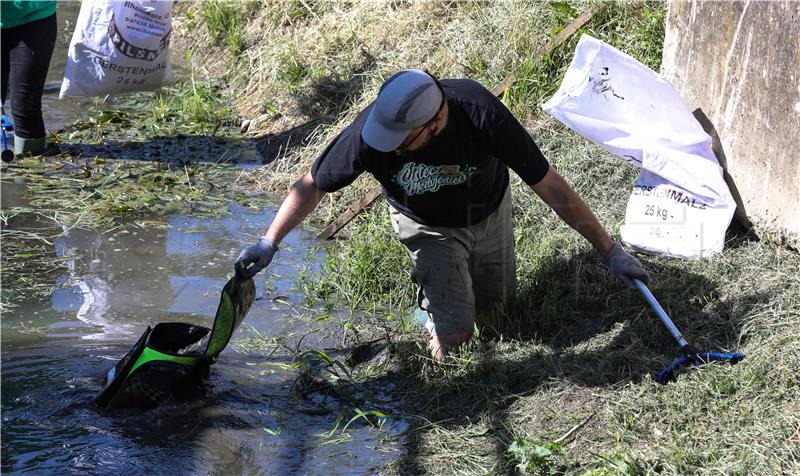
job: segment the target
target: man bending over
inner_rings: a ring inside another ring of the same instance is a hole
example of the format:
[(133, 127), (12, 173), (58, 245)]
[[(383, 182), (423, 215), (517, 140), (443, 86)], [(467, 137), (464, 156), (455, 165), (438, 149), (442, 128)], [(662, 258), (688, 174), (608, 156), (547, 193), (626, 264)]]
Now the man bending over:
[(647, 282), (648, 276), (641, 263), (612, 239), (580, 197), (548, 163), (526, 130), (497, 98), (477, 82), (466, 79), (439, 80), (421, 70), (403, 70), (384, 81), (376, 100), (365, 109), (331, 142), (287, 196), (267, 232), (257, 243), (244, 249), (234, 263), (237, 274), (250, 278), (269, 264), (279, 242), (315, 208), (326, 192), (334, 192), (350, 184), (365, 170), (380, 182), (387, 200), (394, 231), (408, 252), (418, 286), (418, 305), (427, 315), (426, 327), (431, 335), (429, 346), (434, 359), (441, 360), (448, 351), (471, 339), (476, 315), (487, 313), (498, 303), (506, 303), (515, 291), (516, 277), (509, 168), (515, 171), (566, 223), (591, 242), (613, 273), (631, 288), (633, 277)]

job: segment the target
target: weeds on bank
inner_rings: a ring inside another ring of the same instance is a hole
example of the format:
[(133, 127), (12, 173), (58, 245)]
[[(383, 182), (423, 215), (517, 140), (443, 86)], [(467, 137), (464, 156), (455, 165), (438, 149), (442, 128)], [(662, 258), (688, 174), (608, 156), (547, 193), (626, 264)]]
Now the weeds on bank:
[(197, 81), (193, 70), (188, 81), (178, 86), (167, 86), (156, 92), (152, 101), (155, 106), (152, 118), (155, 124), (176, 127), (178, 133), (195, 132), (199, 133), (217, 131), (222, 126), (230, 126), (235, 122), (236, 118), (228, 103), (228, 98), (224, 96), (219, 86), (207, 81)]
[[(406, 398), (415, 402), (415, 411), (433, 421), (450, 421), (433, 434), (420, 435), (416, 442), (428, 452), (416, 462), (429, 471), (455, 472), (467, 469), (463, 461), (449, 460), (443, 468), (439, 455), (467, 452), (475, 459), (472, 473), (484, 473), (523, 464), (534, 475), (544, 466), (568, 474), (639, 474), (649, 473), (700, 474), (715, 468), (727, 474), (783, 474), (798, 466), (798, 451), (791, 442), (800, 424), (797, 402), (800, 357), (797, 332), (800, 284), (795, 276), (800, 269), (800, 259), (794, 254), (762, 243), (750, 242), (729, 248), (723, 256), (671, 271), (672, 259), (645, 258), (654, 278), (653, 289), (681, 330), (701, 348), (745, 351), (749, 357), (736, 366), (714, 365), (688, 371), (668, 387), (655, 384), (650, 376), (675, 357), (675, 345), (641, 298), (610, 281), (589, 279), (580, 288), (563, 286), (575, 280), (577, 262), (565, 258), (563, 271), (542, 275), (542, 283), (520, 291), (534, 295), (552, 286), (560, 288), (560, 316), (546, 330), (536, 330), (536, 304), (523, 311), (534, 316), (531, 328), (508, 326), (510, 341), (502, 339), (473, 344), (435, 376), (425, 376), (416, 365), (407, 365)], [(546, 454), (536, 448), (554, 440), (590, 412), (598, 414), (559, 450)]]
[(522, 439), (517, 439), (509, 446), (508, 451), (512, 458), (519, 461), (515, 469), (525, 473), (540, 475), (547, 475), (551, 474), (555, 468), (552, 460), (552, 456), (563, 447), (563, 444), (548, 442), (538, 444)]
[(384, 203), (378, 203), (372, 212), (361, 217), (355, 225), (343, 246), (326, 247), (326, 260), (323, 266), (322, 276), (309, 276), (303, 281), (306, 289), (308, 298), (317, 302), (321, 300), (331, 306), (342, 304), (351, 309), (362, 309), (369, 313), (379, 312), (383, 315), (401, 315), (410, 309), (413, 303), (413, 287), (407, 266), (408, 260), (405, 250), (393, 235)]
[(278, 79), (285, 83), (289, 91), (296, 89), (301, 83), (305, 79), (309, 76), (310, 72), (309, 67), (303, 62), (303, 58), (298, 53), (296, 44), (289, 45), (287, 50), (280, 56), (280, 62), (278, 66), (277, 73)]
[[(722, 255), (696, 262), (641, 256), (654, 281), (651, 289), (681, 330), (701, 348), (744, 351), (748, 357), (736, 366), (712, 365), (690, 371), (668, 386), (657, 385), (650, 376), (674, 358), (675, 345), (640, 296), (616, 283), (589, 246), (515, 179), (514, 209), (519, 281), (517, 299), (503, 314), (493, 339), (476, 340), (433, 372), (421, 341), (399, 338), (400, 392), (426, 424), (404, 435), (409, 451), (386, 470), (406, 474), (492, 474), (510, 471), (579, 474), (790, 474), (799, 473), (800, 317), (800, 260), (795, 253), (733, 233)], [(284, 190), (303, 173), (336, 133), (373, 99), (383, 78), (403, 67), (425, 67), (441, 77), (468, 76), (491, 87), (512, 72), (518, 79), (503, 98), (528, 128), (556, 169), (574, 186), (610, 231), (617, 231), (636, 172), (540, 114), (540, 105), (555, 89), (570, 61), (578, 35), (539, 62), (533, 54), (579, 13), (592, 6), (602, 7), (583, 29), (658, 70), (663, 42), (665, 4), (652, 2), (511, 2), (343, 2), (287, 22), (286, 4), (265, 4), (264, 29), (252, 39), (251, 64), (247, 77), (235, 79), (241, 85), (239, 103), (245, 114), (265, 102), (281, 113), (264, 132), (291, 138), (273, 164), (254, 175), (267, 189)], [(324, 297), (327, 304), (372, 309), (374, 318), (359, 328), (365, 339), (385, 314), (380, 308), (400, 309), (413, 306), (414, 292), (406, 259), (380, 206), (367, 217), (348, 225), (349, 239), (337, 246), (317, 284), (308, 283), (309, 295)], [(352, 188), (327, 198), (320, 213), (332, 218), (374, 184), (362, 180)], [(344, 108), (322, 108), (323, 78), (354, 78), (337, 98)], [(282, 53), (291, 43), (307, 74), (276, 77)], [(592, 413), (597, 415), (560, 447), (548, 446)], [(390, 15), (393, 28), (384, 27)]]
[(517, 79), (506, 91), (502, 98), (512, 111), (521, 117), (537, 114), (542, 104), (555, 93), (570, 63), (577, 44), (583, 34), (594, 36), (630, 55), (655, 71), (659, 71), (665, 31), (665, 3), (656, 1), (640, 2), (588, 2), (580, 6), (573, 6), (566, 2), (551, 2), (551, 28), (548, 36), (554, 37), (586, 9), (592, 8), (594, 13), (590, 21), (569, 38), (565, 43), (541, 57), (536, 54), (538, 47), (529, 41), (520, 40), (520, 47), (529, 51), (529, 54), (521, 54), (512, 62), (511, 69)]
[(320, 15), (324, 14), (326, 7), (333, 4), (333, 2), (322, 0), (285, 0), (287, 1), (277, 2), (277, 6), (272, 15), (272, 21), (277, 24), (290, 25), (295, 25), (299, 22), (318, 17)]
[(209, 1), (194, 2), (193, 7), (186, 11), (186, 17), (193, 24), (197, 16), (206, 28), (216, 46), (223, 46), (227, 52), (235, 57), (239, 56), (244, 48), (244, 36), (243, 31), (246, 19), (247, 5), (243, 0), (234, 0), (218, 1)]

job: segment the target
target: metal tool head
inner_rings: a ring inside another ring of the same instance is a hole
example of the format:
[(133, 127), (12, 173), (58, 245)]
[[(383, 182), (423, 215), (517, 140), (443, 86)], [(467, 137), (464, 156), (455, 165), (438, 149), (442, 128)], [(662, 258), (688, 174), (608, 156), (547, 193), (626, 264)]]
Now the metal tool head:
[(677, 372), (683, 367), (703, 365), (713, 361), (723, 361), (734, 365), (746, 356), (741, 353), (720, 353), (698, 352), (684, 337), (674, 324), (665, 311), (660, 305), (645, 284), (641, 281), (634, 278), (633, 281), (636, 286), (644, 296), (652, 308), (656, 313), (664, 325), (669, 331), (680, 347), (681, 356), (658, 373), (657, 380), (661, 383), (666, 383), (675, 379)]
[(721, 353), (699, 352), (694, 351), (692, 355), (684, 355), (675, 360), (669, 365), (660, 371), (657, 376), (657, 382), (664, 384), (675, 380), (679, 371), (683, 368), (688, 367), (705, 365), (712, 362), (717, 361), (726, 362), (734, 365), (744, 358), (746, 354), (740, 353)]

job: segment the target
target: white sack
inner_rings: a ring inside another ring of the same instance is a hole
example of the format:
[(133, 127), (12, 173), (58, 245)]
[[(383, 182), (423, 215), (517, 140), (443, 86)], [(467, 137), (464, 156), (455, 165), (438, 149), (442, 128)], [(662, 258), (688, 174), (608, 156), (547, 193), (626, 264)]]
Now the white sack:
[(83, 0), (70, 46), (60, 96), (101, 96), (136, 91), (157, 89), (173, 78), (170, 57), (170, 38), (172, 30), (172, 0)]
[(696, 120), (683, 100), (668, 81), (631, 57), (585, 33), (577, 45), (574, 58), (556, 94), (542, 106), (545, 111), (578, 133), (641, 169), (627, 205), (625, 221), (620, 230), (622, 241), (640, 250), (672, 256), (699, 258), (720, 252), (723, 248), (725, 232), (732, 218), (736, 205), (723, 178), (723, 171), (712, 152), (711, 139)]

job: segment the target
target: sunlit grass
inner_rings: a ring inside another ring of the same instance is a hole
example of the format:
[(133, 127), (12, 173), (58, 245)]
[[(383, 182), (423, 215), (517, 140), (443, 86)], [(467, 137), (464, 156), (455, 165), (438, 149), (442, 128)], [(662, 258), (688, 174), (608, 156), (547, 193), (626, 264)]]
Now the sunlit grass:
[[(393, 239), (382, 201), (368, 215), (349, 224), (318, 277), (306, 274), (301, 282), (307, 296), (330, 308), (362, 310), (367, 316), (353, 321), (347, 336), (365, 340), (389, 334), (397, 369), (365, 379), (363, 386), (386, 377), (398, 385), (412, 429), (402, 435), (407, 451), (384, 472), (406, 474), (504, 474), (515, 471), (534, 474), (800, 474), (800, 334), (800, 259), (796, 253), (732, 230), (724, 253), (698, 262), (641, 255), (652, 277), (652, 291), (682, 331), (702, 349), (746, 352), (747, 358), (737, 366), (715, 365), (689, 371), (667, 386), (656, 384), (651, 376), (675, 357), (676, 345), (640, 296), (616, 282), (588, 243), (567, 227), (516, 176), (512, 181), (519, 284), (514, 303), (500, 313), (494, 329), (450, 356), (444, 365), (432, 366), (421, 329), (409, 329), (400, 317), (414, 306), (414, 291), (403, 247)], [(400, 68), (423, 67), (442, 77), (471, 77), (490, 87), (512, 73), (517, 79), (502, 98), (530, 132), (552, 164), (583, 197), (610, 233), (617, 234), (636, 171), (542, 114), (540, 106), (557, 88), (580, 35), (540, 60), (535, 52), (586, 8), (597, 8), (594, 18), (579, 32), (592, 34), (658, 70), (664, 33), (665, 4), (654, 2), (338, 2), (265, 2), (247, 18), (261, 27), (246, 32), (246, 51), (231, 60), (237, 110), (249, 118), (271, 111), (253, 132), (279, 142), (271, 164), (241, 179), (255, 190), (286, 191), (342, 128), (375, 97), (381, 81)], [(327, 223), (375, 184), (364, 176), (348, 189), (326, 196), (313, 219)]]

